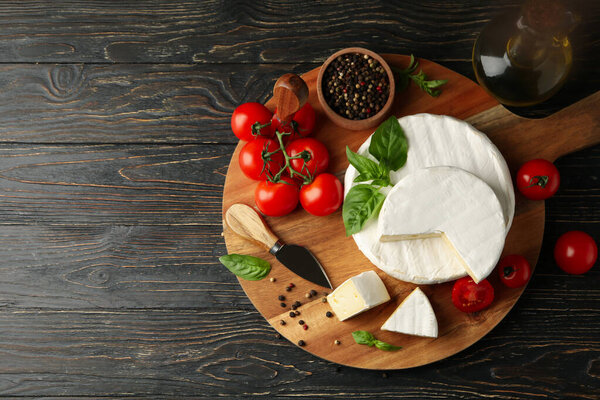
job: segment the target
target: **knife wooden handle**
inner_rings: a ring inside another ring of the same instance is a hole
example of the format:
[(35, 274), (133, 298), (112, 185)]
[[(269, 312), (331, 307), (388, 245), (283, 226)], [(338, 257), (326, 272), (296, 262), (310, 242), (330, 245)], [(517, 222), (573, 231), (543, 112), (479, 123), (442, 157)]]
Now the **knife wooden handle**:
[(244, 238), (257, 242), (268, 250), (269, 250), (278, 242), (278, 238), (271, 231), (259, 214), (252, 208), (244, 204), (234, 204), (226, 211), (225, 218), (227, 224), (235, 233)]

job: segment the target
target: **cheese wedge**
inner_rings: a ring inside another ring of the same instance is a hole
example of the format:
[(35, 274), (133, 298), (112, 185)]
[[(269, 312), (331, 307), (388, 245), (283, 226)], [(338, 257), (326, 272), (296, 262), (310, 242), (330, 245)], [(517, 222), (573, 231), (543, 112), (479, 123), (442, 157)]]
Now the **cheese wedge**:
[(390, 297), (384, 284), (375, 271), (368, 271), (348, 279), (326, 297), (329, 304), (340, 321), (343, 321), (390, 300)]
[[(474, 174), (490, 186), (502, 204), (507, 233), (514, 215), (515, 201), (511, 175), (503, 156), (493, 143), (483, 134), (464, 121), (448, 116), (422, 113), (403, 117), (398, 120), (403, 129), (409, 144), (408, 157), (405, 165), (397, 171), (390, 172), (392, 184), (396, 184), (402, 179), (420, 169), (437, 166), (454, 166)], [(353, 236), (358, 248), (374, 265), (397, 279), (418, 284), (433, 284), (455, 280), (467, 274), (463, 265), (453, 250), (448, 247), (442, 237), (394, 242), (380, 242), (377, 232), (378, 219), (368, 220), (362, 230)], [(355, 185), (363, 182), (353, 182), (359, 174), (351, 164), (346, 171), (344, 189), (346, 194)], [(360, 146), (357, 153), (374, 160), (368, 151), (371, 136)], [(383, 188), (380, 192), (387, 194), (390, 188)]]
[(392, 331), (412, 335), (437, 338), (438, 334), (438, 326), (436, 317), (432, 307), (426, 295), (418, 287), (408, 296), (407, 296), (381, 327), (382, 330)]
[(419, 170), (401, 180), (389, 193), (384, 202), (379, 215), (378, 234), (382, 242), (402, 240), (425, 239), (440, 236), (455, 253), (467, 273), (477, 282), (487, 277), (494, 268), (503, 250), (506, 231), (504, 217), (501, 204), (491, 188), (484, 182), (472, 174), (461, 169), (452, 167), (433, 167)]

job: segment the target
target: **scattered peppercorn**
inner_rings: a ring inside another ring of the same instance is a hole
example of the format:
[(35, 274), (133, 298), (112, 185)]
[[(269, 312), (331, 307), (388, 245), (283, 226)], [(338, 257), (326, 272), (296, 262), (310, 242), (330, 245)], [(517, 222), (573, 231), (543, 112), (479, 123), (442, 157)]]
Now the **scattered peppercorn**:
[(281, 326), (286, 325), (286, 322), (284, 320), (280, 320), (280, 325), (283, 325)]
[(298, 321), (299, 325), (304, 325), (305, 322), (302, 320), (300, 320)]
[(281, 335), (280, 334), (276, 334), (276, 338), (279, 339), (281, 339)]
[(295, 311), (295, 313), (294, 311), (295, 315), (300, 315), (300, 311)]
[(293, 318), (297, 315), (292, 311), (292, 312), (289, 313), (289, 316)]
[(327, 303), (327, 297), (323, 297), (322, 299), (322, 303)]
[(334, 342), (335, 345), (339, 345), (342, 343), (340, 341), (336, 339)]
[(333, 313), (329, 311), (327, 311), (325, 315), (327, 316), (325, 317), (331, 318), (333, 315)]
[(287, 286), (291, 288), (295, 287), (296, 286), (292, 283), (291, 283)]
[(312, 290), (308, 293), (312, 296), (316, 296), (317, 294), (318, 293), (314, 290)]
[(296, 307), (300, 307), (302, 303), (299, 301), (295, 301), (294, 304)]
[(288, 292), (292, 291), (291, 290), (291, 287), (287, 287), (284, 289)]
[(296, 310), (297, 308), (297, 307), (294, 303), (291, 307), (292, 310)]
[(275, 282), (276, 280), (276, 278), (272, 277), (270, 279), (271, 282)]
[(298, 346), (302, 346), (301, 347), (305, 345), (305, 341), (301, 340), (300, 340), (297, 342)]
[(303, 327), (304, 330), (307, 330), (308, 329), (308, 325), (306, 324), (304, 324)]
[(281, 302), (280, 305), (282, 307), (286, 307), (286, 303)]
[(338, 114), (348, 119), (357, 120), (369, 118), (378, 113), (386, 103), (389, 95), (389, 78), (383, 66), (376, 60), (365, 54), (353, 53), (339, 56), (328, 65), (323, 77), (323, 94), (328, 105)]
[(280, 301), (284, 301), (285, 300), (285, 296), (283, 295), (279, 295), (278, 298)]
[(305, 296), (307, 298), (311, 298), (311, 297), (310, 293), (306, 293)]

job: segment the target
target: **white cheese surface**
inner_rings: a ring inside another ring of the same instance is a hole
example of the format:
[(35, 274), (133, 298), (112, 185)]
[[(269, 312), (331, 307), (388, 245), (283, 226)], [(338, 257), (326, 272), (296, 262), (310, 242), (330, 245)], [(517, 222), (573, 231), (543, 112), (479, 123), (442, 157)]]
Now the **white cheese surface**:
[(486, 183), (472, 174), (461, 169), (452, 167), (433, 167), (419, 170), (406, 177), (396, 184), (386, 197), (379, 215), (377, 231), (381, 242), (393, 242), (399, 240), (410, 240), (431, 236), (440, 236), (452, 250), (458, 253), (459, 261), (476, 283), (487, 277), (494, 268), (503, 250), (506, 230), (501, 204), (492, 190)]
[[(390, 173), (392, 184), (398, 183), (402, 178), (422, 168), (447, 165), (457, 167), (472, 173), (488, 184), (494, 192), (501, 204), (507, 233), (512, 222), (515, 202), (511, 176), (507, 164), (499, 151), (487, 137), (465, 122), (452, 117), (429, 114), (417, 114), (400, 118), (399, 122), (407, 138), (409, 146), (406, 165), (399, 170)], [(454, 280), (466, 275), (463, 265), (441, 237), (389, 243), (380, 243), (377, 231), (377, 220), (369, 220), (362, 230), (353, 236), (358, 247), (373, 264), (395, 278), (418, 284), (431, 284)], [(345, 173), (345, 194), (354, 184), (353, 180), (358, 176), (356, 169), (350, 165)], [(371, 136), (358, 149), (359, 154), (375, 160), (368, 152)], [(386, 188), (381, 191), (387, 193), (391, 188)]]
[(380, 329), (384, 330), (391, 331), (412, 335), (434, 338), (438, 336), (438, 325), (436, 317), (432, 307), (426, 295), (417, 286), (403, 301), (385, 322)]
[(390, 297), (383, 282), (376, 272), (371, 270), (352, 277), (345, 281), (330, 294), (327, 297), (328, 302), (338, 319), (343, 321), (390, 300)]

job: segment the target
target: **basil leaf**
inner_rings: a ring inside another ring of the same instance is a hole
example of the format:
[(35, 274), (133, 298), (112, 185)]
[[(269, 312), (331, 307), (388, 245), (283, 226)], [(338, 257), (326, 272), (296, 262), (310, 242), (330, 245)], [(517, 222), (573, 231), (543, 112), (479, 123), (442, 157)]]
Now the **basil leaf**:
[(427, 77), (421, 69), (418, 74), (409, 75), (410, 78), (423, 90), (428, 94), (433, 97), (437, 97), (441, 94), (441, 90), (436, 90), (447, 82), (447, 80), (434, 80), (426, 81)]
[(270, 271), (271, 267), (269, 263), (263, 259), (247, 255), (229, 254), (230, 255), (225, 255), (219, 258), (219, 261), (233, 273), (237, 276), (244, 279), (255, 281), (260, 280), (267, 276)]
[(407, 159), (408, 143), (403, 130), (395, 117), (391, 116), (379, 126), (373, 135), (370, 142), (369, 151), (383, 166), (390, 170), (396, 171), (404, 165)]
[(400, 349), (403, 347), (397, 346), (395, 346), (385, 342), (379, 340), (375, 340), (374, 344), (376, 348), (377, 348), (384, 351), (395, 351)]
[(380, 209), (386, 196), (379, 192), (376, 187), (366, 184), (361, 184), (352, 187), (346, 196), (343, 204), (342, 213), (344, 223), (346, 230), (346, 235), (349, 236), (360, 231), (367, 220), (378, 215)]
[(352, 335), (356, 343), (364, 345), (373, 346), (376, 340), (375, 338), (370, 332), (362, 330), (358, 330), (360, 331), (356, 331), (352, 332)]
[(354, 182), (362, 182), (372, 180), (377, 181), (379, 186), (390, 186), (390, 182), (389, 171), (384, 166), (377, 163), (368, 158), (353, 152), (352, 152), (347, 145), (346, 149), (346, 153), (349, 163), (356, 169), (359, 174), (354, 180)]

